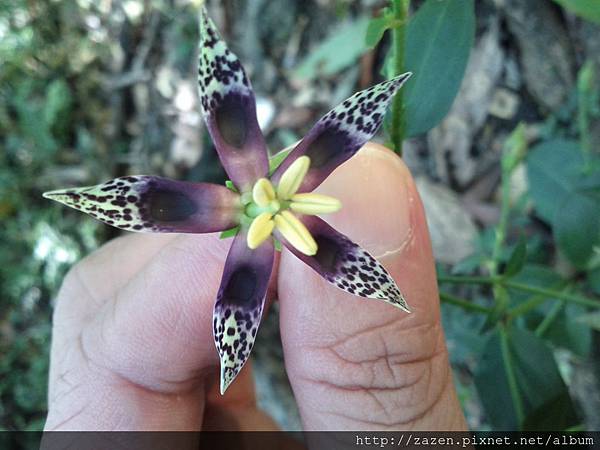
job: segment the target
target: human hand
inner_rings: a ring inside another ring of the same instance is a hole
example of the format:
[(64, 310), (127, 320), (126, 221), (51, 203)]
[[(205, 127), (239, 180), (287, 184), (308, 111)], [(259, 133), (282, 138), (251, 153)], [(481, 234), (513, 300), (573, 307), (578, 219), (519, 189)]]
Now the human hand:
[[(333, 287), (285, 249), (276, 262), (267, 297), (280, 300), (280, 324), (286, 367), (305, 429), (434, 430), (459, 430), (467, 428), (454, 390), (440, 318), (439, 303), (433, 259), (423, 210), (411, 176), (400, 159), (379, 145), (367, 144), (358, 154), (336, 170), (317, 190), (341, 199), (344, 208), (326, 220), (374, 255), (393, 275), (413, 312), (409, 315), (383, 302), (356, 297)], [(274, 430), (277, 425), (257, 408), (249, 362), (223, 397), (218, 394), (219, 361), (212, 336), (212, 311), (230, 241), (219, 240), (218, 235), (150, 235), (132, 234), (112, 241), (76, 265), (66, 277), (56, 303), (52, 343), (47, 430), (197, 430), (201, 429)]]

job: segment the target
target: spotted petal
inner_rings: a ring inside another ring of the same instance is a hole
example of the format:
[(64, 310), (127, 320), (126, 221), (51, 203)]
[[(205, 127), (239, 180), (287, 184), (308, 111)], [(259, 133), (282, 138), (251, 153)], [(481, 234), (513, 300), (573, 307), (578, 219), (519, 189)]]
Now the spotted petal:
[(225, 230), (236, 226), (239, 217), (240, 205), (239, 195), (223, 186), (207, 183), (195, 183), (176, 181), (154, 176), (128, 176), (111, 180), (101, 185), (45, 192), (44, 196), (86, 213), (110, 225), (129, 231), (205, 233)]
[(376, 85), (357, 93), (330, 111), (318, 121), (306, 136), (286, 158), (274, 173), (271, 178), (276, 184), (288, 167), (298, 158), (303, 155), (309, 156), (311, 163), (310, 169), (297, 192), (310, 192), (325, 180), (332, 171), (355, 154), (366, 142), (374, 136), (383, 121), (388, 106), (395, 93), (399, 90), (412, 73), (406, 73), (391, 80)]
[(377, 260), (365, 250), (316, 216), (303, 216), (302, 220), (312, 235), (318, 246), (317, 253), (313, 256), (307, 256), (285, 241), (282, 236), (277, 236), (289, 250), (328, 281), (346, 292), (363, 297), (383, 300), (405, 311), (410, 312), (407, 304), (393, 278)]
[(265, 142), (257, 121), (255, 99), (250, 83), (238, 58), (228, 49), (203, 7), (200, 22), (200, 44), (198, 82), (202, 112), (220, 159), (228, 175), (239, 190), (246, 191), (250, 189), (256, 180), (268, 174), (268, 156)]
[(271, 238), (262, 244), (256, 249), (252, 250), (247, 247), (245, 233), (239, 233), (235, 238), (228, 254), (222, 279), (214, 309), (213, 322), (213, 331), (216, 345), (221, 361), (221, 383), (220, 388), (222, 395), (242, 368), (248, 358), (254, 343), (264, 306), (269, 279), (272, 271), (274, 260), (274, 247)]

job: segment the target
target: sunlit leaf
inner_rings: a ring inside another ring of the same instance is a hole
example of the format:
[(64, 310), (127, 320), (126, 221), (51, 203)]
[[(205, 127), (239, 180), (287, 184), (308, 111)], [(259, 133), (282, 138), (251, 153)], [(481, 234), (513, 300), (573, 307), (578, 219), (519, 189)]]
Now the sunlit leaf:
[(583, 18), (600, 24), (600, 0), (553, 0), (562, 6), (569, 11)]
[(474, 38), (475, 28), (474, 0), (427, 0), (410, 21), (407, 30), (405, 57), (405, 70), (413, 72), (413, 78), (406, 83), (404, 97), (407, 136), (413, 136), (426, 132), (440, 122), (448, 112), (459, 90), (467, 64)]
[(294, 148), (294, 146), (285, 149), (279, 152), (273, 156), (269, 159), (269, 173), (271, 174), (275, 171)]
[(371, 19), (368, 26), (366, 33), (365, 42), (367, 47), (372, 48), (376, 47), (382, 38), (386, 30), (388, 30), (392, 25), (393, 19), (385, 15), (384, 16)]
[(357, 62), (358, 58), (368, 49), (365, 43), (365, 36), (370, 20), (366, 17), (361, 17), (355, 20), (347, 22), (332, 30), (325, 40), (318, 46), (310, 51), (305, 59), (297, 66), (293, 72), (294, 77), (302, 79), (311, 79), (321, 76), (330, 76), (348, 67)]
[(232, 237), (234, 237), (239, 231), (239, 225), (238, 227), (234, 227), (232, 228), (221, 232), (219, 236), (220, 239), (226, 239)]

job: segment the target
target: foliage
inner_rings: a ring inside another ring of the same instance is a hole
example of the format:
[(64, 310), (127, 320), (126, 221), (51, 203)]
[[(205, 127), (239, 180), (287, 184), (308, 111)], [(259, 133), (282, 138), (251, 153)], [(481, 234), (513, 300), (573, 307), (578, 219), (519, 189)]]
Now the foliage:
[(600, 23), (600, 0), (553, 0), (571, 12), (580, 16), (585, 19), (596, 22), (596, 23)]
[(348, 67), (355, 62), (357, 58), (367, 50), (367, 46), (364, 41), (363, 37), (366, 33), (369, 21), (365, 16), (358, 19), (346, 22), (330, 32), (329, 36), (317, 47), (313, 49), (309, 55), (298, 65), (294, 71), (294, 76), (301, 79), (307, 79), (330, 76)]
[(406, 118), (406, 136), (411, 137), (428, 131), (440, 122), (448, 112), (458, 92), (465, 70), (474, 38), (475, 30), (474, 2), (470, 0), (453, 0), (441, 2), (433, 0), (429, 0), (419, 9), (408, 24), (404, 65), (405, 70), (412, 71), (414, 75), (407, 83), (404, 99), (404, 114)]
[[(16, 430), (42, 429), (45, 419), (52, 302), (68, 267), (109, 238), (111, 232), (92, 221), (82, 220), (75, 215), (52, 207), (40, 196), (43, 191), (67, 184), (76, 185), (110, 177), (122, 171), (132, 139), (132, 134), (115, 132), (114, 101), (119, 98), (110, 95), (108, 67), (119, 50), (116, 37), (109, 35), (109, 28), (124, 17), (113, 17), (92, 2), (30, 2), (11, 0), (0, 4), (0, 149), (0, 299), (0, 430)], [(165, 26), (165, 34), (176, 34), (180, 26)]]
[[(486, 275), (447, 275), (442, 268), (438, 278), (442, 288), (441, 301), (459, 307), (469, 316), (484, 315), (480, 321), (465, 317), (457, 323), (475, 323), (474, 331), (459, 330), (451, 324), (449, 334), (457, 334), (477, 363), (473, 368), (475, 385), (492, 429), (545, 430), (578, 427), (581, 421), (555, 358), (553, 349), (566, 347), (575, 354), (586, 356), (590, 353), (591, 330), (580, 326), (583, 322), (593, 326), (597, 321), (585, 318), (587, 308), (599, 309), (600, 302), (580, 294), (587, 285), (579, 281), (578, 271), (595, 271), (600, 266), (600, 162), (592, 149), (589, 126), (591, 116), (598, 116), (597, 88), (591, 63), (581, 69), (578, 85), (578, 136), (558, 137), (552, 134), (528, 151), (524, 124), (519, 125), (507, 139), (501, 160), (502, 178), (500, 189), (501, 212), (499, 222), (481, 248), (483, 254), (471, 256), (461, 269)], [(408, 6), (406, 0), (392, 0), (383, 15), (372, 20), (366, 34), (366, 44), (373, 48), (389, 28), (393, 38), (403, 42), (402, 32), (407, 28), (406, 51), (389, 50), (384, 71), (388, 79), (404, 68), (415, 72), (408, 84), (403, 103), (392, 109), (390, 138), (396, 150), (402, 152), (400, 139), (430, 130), (447, 114), (461, 84), (473, 40), (475, 25), (473, 3), (460, 0), (435, 1), (427, 0), (411, 18), (398, 16), (398, 5)], [(573, 275), (565, 280), (549, 267), (551, 260), (527, 248), (525, 235), (518, 232), (514, 224), (523, 218), (514, 215), (510, 187), (512, 174), (523, 162), (527, 168), (529, 191), (524, 195), (533, 201), (536, 215), (552, 227), (555, 248), (572, 263)], [(484, 286), (483, 298), (474, 303), (444, 290), (448, 285)], [(585, 17), (594, 18), (594, 11), (581, 3), (565, 1), (560, 1)], [(519, 241), (507, 252), (507, 239), (516, 232)], [(548, 267), (531, 264), (541, 258)], [(483, 339), (484, 345), (473, 344)]]
[(41, 192), (48, 179), (47, 169), (62, 157), (61, 149), (70, 146), (75, 147), (74, 154), (87, 152), (90, 133), (83, 127), (73, 127), (73, 118), (79, 114), (79, 124), (92, 119), (97, 101), (90, 95), (87, 108), (77, 103), (98, 85), (91, 70), (102, 51), (83, 39), (84, 30), (76, 26), (74, 21), (63, 23), (68, 41), (57, 43), (54, 38), (58, 31), (56, 23), (46, 21), (45, 17), (72, 14), (62, 5), (54, 2), (37, 4), (29, 9), (17, 2), (4, 2), (0, 10), (0, 28), (7, 36), (0, 40), (0, 57), (2, 64), (0, 75), (0, 169), (0, 242), (0, 296), (2, 303), (0, 316), (0, 429), (39, 429), (43, 423), (46, 399), (45, 388), (48, 370), (48, 346), (50, 339), (50, 298), (58, 286), (67, 266), (97, 244), (92, 235), (95, 226), (79, 227), (72, 219), (59, 220), (55, 212), (42, 206)]
[[(566, 347), (576, 355), (590, 355), (590, 329), (580, 328), (581, 318), (587, 316), (586, 309), (600, 307), (600, 301), (580, 295), (585, 288), (576, 272), (567, 280), (548, 267), (532, 265), (529, 261), (538, 257), (527, 253), (523, 235), (508, 258), (500, 251), (511, 226), (510, 211), (510, 177), (524, 155), (524, 136), (520, 127), (507, 142), (502, 162), (502, 215), (488, 259), (481, 265), (491, 275), (482, 277), (439, 275), (440, 283), (490, 285), (494, 301), (490, 310), (482, 312), (488, 317), (480, 332), (487, 340), (480, 352), (475, 377), (476, 386), (491, 425), (499, 429), (524, 429), (528, 430), (565, 429), (580, 425), (574, 406), (551, 349)], [(529, 151), (526, 160), (530, 191), (527, 195), (533, 200), (536, 214), (552, 226), (557, 249), (569, 259), (574, 269), (589, 270), (598, 267), (598, 260), (594, 257), (600, 237), (599, 214), (600, 200), (595, 197), (600, 171), (593, 158), (588, 158), (589, 166), (585, 164), (582, 147), (575, 141), (552, 139), (536, 146)], [(455, 299), (454, 303), (470, 311), (482, 313), (468, 302), (462, 304)]]
[[(458, 92), (467, 64), (475, 33), (475, 23), (474, 2), (470, 0), (449, 0), (445, 1), (427, 0), (410, 19), (397, 15), (396, 9), (389, 7), (381, 17), (372, 19), (366, 34), (366, 45), (373, 48), (389, 28), (394, 33), (406, 33), (406, 39), (402, 38), (400, 45), (404, 47), (402, 52), (392, 48), (388, 53), (384, 67), (384, 73), (388, 79), (404, 71), (411, 71), (413, 75), (404, 89), (403, 100), (395, 109), (394, 114), (403, 116), (403, 120), (399, 121), (402, 135), (394, 139), (392, 131), (392, 140), (396, 149), (401, 148), (398, 142), (403, 136), (410, 137), (424, 133), (439, 123), (448, 112)], [(407, 0), (392, 1), (393, 6)], [(397, 52), (403, 60), (398, 64)]]
[[(0, 429), (39, 429), (44, 423), (52, 301), (68, 266), (112, 236), (107, 228), (43, 201), (40, 192), (65, 184), (80, 185), (118, 176), (143, 167), (158, 173), (164, 169), (164, 150), (171, 137), (160, 116), (152, 115), (154, 85), (165, 73), (154, 73), (164, 44), (167, 72), (189, 73), (197, 36), (193, 5), (173, 7), (170, 1), (152, 0), (138, 11), (131, 6), (110, 12), (92, 2), (29, 2), (13, 0), (0, 4), (0, 194), (0, 299)], [(438, 267), (444, 326), (452, 348), (450, 354), (461, 385), (461, 399), (478, 397), (485, 411), (484, 428), (563, 429), (580, 426), (582, 419), (568, 389), (571, 381), (556, 356), (560, 349), (579, 359), (590, 357), (593, 330), (600, 330), (600, 252), (600, 163), (590, 124), (600, 118), (600, 89), (593, 65), (582, 66), (576, 92), (563, 109), (546, 118), (540, 138), (530, 146), (525, 125), (517, 126), (506, 140), (501, 158), (500, 221), (479, 234), (475, 253), (454, 267)], [(404, 138), (422, 134), (438, 124), (449, 111), (464, 75), (476, 28), (473, 0), (426, 0), (410, 15), (408, 0), (394, 0), (370, 22), (362, 12), (334, 27), (290, 72), (304, 83), (323, 78), (338, 84), (354, 84), (357, 77), (339, 76), (356, 69), (358, 59), (371, 50), (384, 53), (379, 63), (386, 78), (408, 69), (414, 73), (403, 95), (398, 96), (387, 122), (388, 138), (400, 154)], [(579, 16), (598, 21), (596, 1), (554, 0)], [(137, 66), (136, 52), (144, 41), (152, 41), (151, 28), (159, 31), (159, 45), (150, 45), (151, 77)], [(215, 158), (196, 163), (182, 178), (220, 177), (221, 173)], [(512, 198), (510, 188), (515, 172), (524, 168), (528, 177), (527, 190), (520, 198)], [(151, 104), (135, 117), (136, 102)], [(272, 158), (273, 166), (281, 162), (284, 152)], [(165, 82), (162, 91), (174, 89)]]

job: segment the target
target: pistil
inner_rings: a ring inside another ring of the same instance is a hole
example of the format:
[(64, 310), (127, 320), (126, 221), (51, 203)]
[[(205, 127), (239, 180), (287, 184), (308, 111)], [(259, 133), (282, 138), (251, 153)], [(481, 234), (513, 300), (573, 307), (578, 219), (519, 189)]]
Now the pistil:
[(287, 241), (301, 252), (307, 255), (315, 255), (318, 249), (316, 242), (306, 227), (290, 210), (299, 214), (313, 215), (336, 212), (341, 208), (341, 203), (336, 199), (325, 195), (309, 193), (297, 193), (310, 167), (310, 158), (306, 156), (300, 156), (282, 175), (276, 190), (267, 178), (260, 178), (254, 185), (251, 193), (242, 194), (247, 200), (245, 210), (246, 222), (250, 222), (247, 234), (247, 244), (249, 248), (255, 249), (271, 236), (275, 228)]

